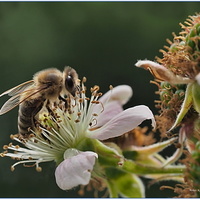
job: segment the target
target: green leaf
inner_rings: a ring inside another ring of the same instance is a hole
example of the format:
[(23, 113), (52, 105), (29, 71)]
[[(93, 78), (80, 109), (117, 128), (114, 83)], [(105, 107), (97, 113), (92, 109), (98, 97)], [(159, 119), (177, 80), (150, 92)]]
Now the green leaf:
[[(108, 183), (110, 191), (111, 197), (116, 197), (117, 192), (121, 197), (132, 198), (140, 198), (144, 197), (144, 186), (141, 180), (135, 175), (131, 173), (123, 171), (117, 168), (111, 167), (110, 168), (106, 168), (106, 174), (108, 179)], [(115, 195), (112, 195), (113, 194)]]

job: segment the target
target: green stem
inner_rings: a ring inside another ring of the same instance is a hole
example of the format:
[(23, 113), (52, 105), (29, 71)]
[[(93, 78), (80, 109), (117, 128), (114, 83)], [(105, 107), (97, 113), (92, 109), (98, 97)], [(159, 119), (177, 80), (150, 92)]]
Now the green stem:
[(179, 175), (183, 174), (184, 170), (185, 170), (185, 166), (173, 166), (162, 168), (164, 167), (155, 167), (147, 166), (140, 164), (137, 163), (130, 160), (125, 160), (123, 166), (122, 164), (122, 169), (129, 172), (139, 175), (154, 174), (174, 174)]

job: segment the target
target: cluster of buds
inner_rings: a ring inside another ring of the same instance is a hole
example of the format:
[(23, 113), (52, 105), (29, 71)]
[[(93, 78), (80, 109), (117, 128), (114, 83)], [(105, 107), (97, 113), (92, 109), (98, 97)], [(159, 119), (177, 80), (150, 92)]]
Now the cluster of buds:
[(200, 112), (200, 14), (195, 14), (197, 15), (191, 16), (181, 25), (182, 31), (177, 35), (173, 34), (173, 41), (167, 40), (170, 46), (165, 46), (165, 50), (160, 50), (163, 54), (162, 58), (157, 57), (155, 62), (147, 60), (139, 61), (136, 64), (137, 67), (142, 67), (150, 71), (154, 75), (155, 79), (154, 84), (155, 82), (159, 89), (157, 93), (160, 95), (160, 100), (156, 101), (156, 105), (160, 112), (156, 119), (160, 132), (164, 135), (169, 135), (169, 133), (175, 130), (179, 130), (179, 142), (181, 143), (181, 147), (174, 155), (176, 160), (180, 156), (183, 149), (184, 142), (186, 139), (186, 146), (190, 153), (191, 153), (187, 172), (187, 177), (193, 181), (193, 187), (195, 188), (199, 181), (196, 175), (200, 173), (200, 161), (198, 156), (199, 154), (199, 150), (198, 145), (200, 137), (200, 120), (199, 116)]

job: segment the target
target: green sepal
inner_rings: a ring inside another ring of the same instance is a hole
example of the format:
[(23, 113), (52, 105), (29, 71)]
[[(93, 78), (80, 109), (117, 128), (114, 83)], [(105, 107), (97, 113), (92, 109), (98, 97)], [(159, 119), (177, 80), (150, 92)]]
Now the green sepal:
[(137, 159), (138, 155), (137, 151), (123, 151), (123, 154), (126, 159), (135, 160)]
[(187, 86), (185, 94), (185, 97), (183, 103), (181, 107), (181, 109), (177, 117), (175, 122), (172, 127), (171, 127), (169, 131), (170, 131), (175, 128), (175, 127), (179, 125), (179, 124), (182, 120), (189, 110), (193, 103), (193, 87), (194, 83), (189, 83)]
[(118, 197), (118, 195), (122, 197), (131, 198), (140, 198), (144, 197), (144, 186), (141, 180), (135, 175), (131, 173), (123, 171), (117, 168), (111, 167), (107, 168), (106, 167), (105, 171), (109, 188), (111, 197)]
[(76, 144), (75, 148), (81, 151), (93, 151), (94, 153), (95, 149), (93, 142), (93, 139), (89, 138), (85, 138), (83, 139), (78, 143)]
[(154, 144), (143, 147), (140, 147), (132, 146), (132, 151), (124, 151), (123, 154), (126, 159), (132, 160), (138, 163), (145, 165), (152, 166), (157, 166), (155, 167), (162, 166), (164, 162), (165, 164), (165, 159), (160, 155), (157, 153), (159, 152), (166, 148), (168, 146), (172, 144), (178, 138), (170, 138), (172, 139), (161, 142), (158, 142)]
[(192, 89), (193, 101), (194, 107), (197, 112), (200, 113), (200, 86), (196, 81), (193, 85)]
[(139, 175), (159, 174), (167, 174), (182, 175), (185, 169), (185, 166), (180, 165), (167, 167), (158, 167), (147, 165), (132, 161), (133, 160), (124, 160), (124, 162), (122, 166), (121, 164), (121, 169), (123, 169), (125, 171)]
[(94, 152), (96, 152), (98, 155), (98, 161), (101, 166), (115, 166), (115, 167), (119, 165), (119, 163), (123, 162), (124, 158), (122, 154), (114, 146), (110, 145), (106, 145), (98, 140), (93, 139), (92, 141), (95, 149)]

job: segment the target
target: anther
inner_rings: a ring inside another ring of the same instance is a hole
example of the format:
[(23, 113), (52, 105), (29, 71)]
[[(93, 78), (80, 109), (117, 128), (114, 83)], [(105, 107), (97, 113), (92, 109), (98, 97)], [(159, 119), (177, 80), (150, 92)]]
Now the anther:
[(34, 143), (38, 143), (38, 140), (36, 139), (34, 139)]
[(42, 170), (42, 167), (36, 167), (36, 171), (39, 172), (43, 171)]
[(100, 92), (101, 93), (96, 94), (100, 97), (104, 94)]
[(101, 103), (98, 101), (92, 101), (91, 103), (97, 104)]
[(10, 168), (12, 172), (16, 169), (12, 166), (10, 167), (12, 168)]
[(87, 78), (85, 77), (83, 77), (82, 81), (84, 84), (87, 80)]
[(11, 141), (12, 139), (13, 141), (15, 137), (12, 133), (10, 136)]
[(179, 143), (177, 143), (176, 146), (176, 148), (181, 148), (183, 146)]
[(79, 103), (83, 103), (83, 99), (81, 97), (79, 100)]
[(0, 153), (0, 157), (5, 157), (5, 154), (4, 153)]
[(94, 89), (95, 91), (99, 91), (100, 87), (96, 85), (95, 84)]
[(29, 138), (35, 137), (35, 136), (32, 132), (29, 136)]
[(96, 85), (90, 89), (91, 93), (99, 91), (100, 87)]
[(4, 145), (3, 148), (5, 150), (9, 149), (8, 148), (8, 145)]
[(81, 116), (81, 112), (78, 112), (77, 115), (80, 116)]

